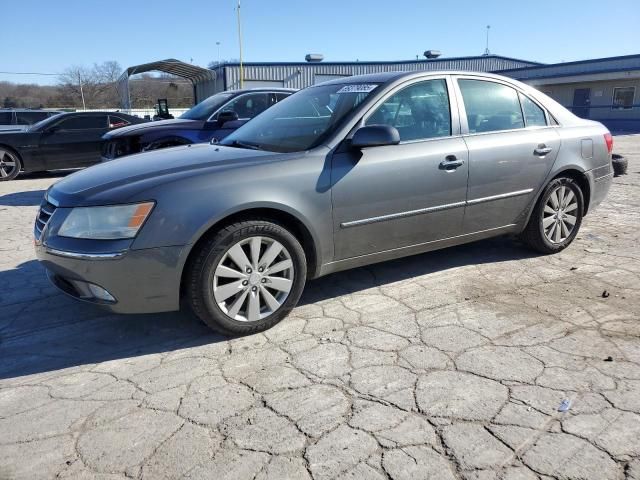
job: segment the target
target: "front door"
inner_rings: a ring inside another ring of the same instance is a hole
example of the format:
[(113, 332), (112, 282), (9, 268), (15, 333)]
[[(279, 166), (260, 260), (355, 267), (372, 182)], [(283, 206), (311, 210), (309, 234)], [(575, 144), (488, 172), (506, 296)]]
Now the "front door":
[(100, 161), (102, 137), (108, 130), (108, 115), (104, 114), (86, 115), (63, 118), (53, 131), (44, 132), (41, 136), (39, 154), (46, 169), (52, 169), (77, 168), (91, 165)]
[(467, 126), (464, 138), (469, 150), (469, 183), (464, 225), (465, 234), (512, 226), (518, 223), (551, 169), (560, 148), (560, 138), (555, 128), (549, 126), (546, 112), (534, 101), (507, 85), (490, 81), (461, 78), (458, 82), (460, 88)]
[(590, 97), (591, 89), (589, 88), (574, 89), (574, 96), (573, 101), (572, 112), (576, 115), (582, 118), (589, 118), (590, 108)]
[(400, 133), (401, 143), (397, 145), (364, 148), (358, 151), (344, 148), (334, 155), (332, 161), (332, 194), (334, 217), (335, 256), (337, 260), (420, 244), (458, 235), (462, 232), (468, 173), (468, 158), (466, 145), (460, 136), (453, 137), (450, 105), (446, 78), (418, 82), (399, 89), (388, 97), (363, 120), (365, 125), (384, 124), (394, 126)]

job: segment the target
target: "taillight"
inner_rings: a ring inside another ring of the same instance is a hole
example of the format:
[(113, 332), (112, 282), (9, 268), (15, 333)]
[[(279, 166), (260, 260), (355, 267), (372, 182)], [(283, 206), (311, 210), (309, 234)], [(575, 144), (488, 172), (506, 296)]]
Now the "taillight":
[(611, 134), (609, 133), (604, 134), (604, 136), (607, 147), (608, 153), (610, 154), (612, 153), (613, 145), (613, 138)]

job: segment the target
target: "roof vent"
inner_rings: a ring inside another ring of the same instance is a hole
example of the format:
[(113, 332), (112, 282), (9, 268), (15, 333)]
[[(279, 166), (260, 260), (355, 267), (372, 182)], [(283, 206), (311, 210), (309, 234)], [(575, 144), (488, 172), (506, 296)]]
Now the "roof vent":
[(435, 59), (441, 56), (442, 55), (441, 51), (437, 50), (426, 50), (423, 55), (428, 59)]
[(324, 58), (325, 57), (321, 54), (310, 54), (312, 53), (305, 55), (305, 60), (310, 63), (314, 63), (321, 62)]

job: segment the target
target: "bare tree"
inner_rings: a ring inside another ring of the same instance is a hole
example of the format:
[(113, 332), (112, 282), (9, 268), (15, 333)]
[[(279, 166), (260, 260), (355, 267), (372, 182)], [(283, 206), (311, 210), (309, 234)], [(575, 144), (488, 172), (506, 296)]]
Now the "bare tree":
[(118, 103), (117, 80), (122, 70), (118, 62), (112, 61), (108, 61), (101, 64), (95, 64), (90, 68), (83, 66), (74, 66), (67, 68), (59, 78), (59, 85), (62, 91), (62, 95), (72, 101), (74, 105), (82, 105), (83, 101), (87, 108), (98, 108), (111, 105), (115, 105)]

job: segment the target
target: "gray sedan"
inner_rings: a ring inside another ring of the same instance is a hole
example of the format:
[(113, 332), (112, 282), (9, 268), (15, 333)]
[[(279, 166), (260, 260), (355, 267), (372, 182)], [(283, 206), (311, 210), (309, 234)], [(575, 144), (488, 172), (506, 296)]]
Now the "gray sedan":
[(452, 72), (408, 73), (395, 72), (338, 79), (302, 90), (259, 115), (218, 144), (185, 146), (136, 155), (93, 167), (64, 178), (47, 191), (35, 223), (36, 252), (54, 284), (72, 296), (123, 313), (172, 311), (188, 305), (209, 326), (227, 334), (246, 334), (267, 329), (281, 320), (298, 302), (306, 280), (350, 268), (505, 234), (518, 234), (531, 247), (544, 255), (561, 251), (574, 240), (584, 216), (601, 202), (610, 188), (612, 136), (601, 124), (578, 118), (541, 92), (511, 79), (487, 74)]

